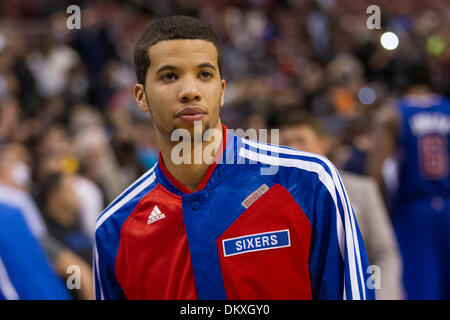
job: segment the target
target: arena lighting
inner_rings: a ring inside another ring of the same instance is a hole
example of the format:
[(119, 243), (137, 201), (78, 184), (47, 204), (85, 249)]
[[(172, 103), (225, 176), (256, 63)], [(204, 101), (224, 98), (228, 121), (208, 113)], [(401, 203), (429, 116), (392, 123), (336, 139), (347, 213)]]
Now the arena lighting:
[(389, 50), (393, 50), (397, 48), (399, 43), (399, 39), (397, 35), (395, 33), (391, 32), (386, 32), (384, 33), (383, 33), (380, 39), (381, 44), (385, 49)]
[(368, 87), (363, 87), (365, 88), (360, 89), (358, 96), (360, 101), (365, 105), (369, 105), (373, 103), (374, 102), (376, 98), (376, 94), (374, 90), (373, 89)]

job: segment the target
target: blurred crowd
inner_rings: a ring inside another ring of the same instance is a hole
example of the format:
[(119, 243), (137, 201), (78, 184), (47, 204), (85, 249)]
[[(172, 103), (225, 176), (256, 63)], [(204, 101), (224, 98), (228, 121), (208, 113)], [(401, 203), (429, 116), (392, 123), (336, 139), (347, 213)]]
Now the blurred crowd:
[[(0, 4), (0, 184), (19, 189), (30, 196), (36, 204), (44, 225), (53, 239), (90, 265), (95, 221), (98, 214), (132, 182), (155, 164), (159, 156), (149, 116), (136, 107), (132, 87), (136, 83), (133, 62), (134, 45), (145, 26), (158, 17), (176, 14), (193, 15), (211, 24), (223, 40), (225, 68), (224, 76), (227, 82), (225, 104), (221, 111), (221, 121), (230, 128), (278, 128), (290, 111), (302, 111), (319, 118), (332, 139), (330, 157), (337, 167), (359, 175), (367, 175), (367, 159), (371, 146), (370, 136), (374, 114), (387, 102), (400, 96), (410, 80), (404, 72), (410, 65), (425, 63), (429, 68), (430, 83), (434, 91), (450, 96), (450, 4), (446, 1), (254, 0), (225, 0), (117, 1), (3, 0)], [(68, 30), (66, 8), (73, 3), (81, 7), (81, 29)], [(365, 11), (370, 4), (378, 4), (381, 10), (381, 28), (370, 30), (365, 23), (370, 15)], [(380, 45), (380, 35), (387, 31), (395, 32), (401, 42), (397, 50), (387, 50)], [(62, 279), (70, 276), (60, 272)]]

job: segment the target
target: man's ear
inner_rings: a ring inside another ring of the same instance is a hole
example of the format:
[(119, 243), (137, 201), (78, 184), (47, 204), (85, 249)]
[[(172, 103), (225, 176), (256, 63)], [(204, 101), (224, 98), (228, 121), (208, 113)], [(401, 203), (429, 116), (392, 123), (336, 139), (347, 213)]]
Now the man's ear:
[(136, 84), (134, 87), (134, 93), (135, 99), (137, 103), (139, 108), (144, 112), (148, 112), (149, 110), (147, 100), (144, 89), (144, 85), (142, 84)]
[(226, 81), (222, 79), (221, 82), (221, 99), (220, 106), (222, 107), (224, 104), (225, 91), (226, 85)]

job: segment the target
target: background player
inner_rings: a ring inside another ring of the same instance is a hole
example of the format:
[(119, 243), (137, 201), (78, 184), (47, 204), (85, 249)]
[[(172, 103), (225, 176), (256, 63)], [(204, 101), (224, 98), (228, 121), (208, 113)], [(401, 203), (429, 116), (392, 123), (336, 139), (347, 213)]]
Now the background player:
[(404, 96), (394, 104), (388, 104), (379, 111), (374, 132), (374, 144), (370, 159), (371, 174), (383, 185), (383, 162), (389, 156), (393, 156), (398, 162), (398, 185), (392, 197), (392, 205), (393, 221), (403, 260), (403, 280), (408, 299), (450, 299), (450, 279), (447, 267), (450, 261), (450, 178), (449, 173), (450, 155), (450, 105), (448, 99), (433, 92), (430, 87), (430, 74), (425, 63), (411, 64), (405, 72), (405, 77), (408, 81)]

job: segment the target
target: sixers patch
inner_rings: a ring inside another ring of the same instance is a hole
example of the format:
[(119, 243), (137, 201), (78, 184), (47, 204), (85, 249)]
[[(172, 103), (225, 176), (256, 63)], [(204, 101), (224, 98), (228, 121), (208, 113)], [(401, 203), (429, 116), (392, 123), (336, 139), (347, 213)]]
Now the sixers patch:
[(289, 228), (284, 230), (280, 230), (242, 236), (234, 238), (226, 239), (222, 240), (224, 255), (226, 257), (246, 253), (257, 251), (281, 248), (286, 247), (290, 247), (290, 239)]

